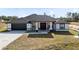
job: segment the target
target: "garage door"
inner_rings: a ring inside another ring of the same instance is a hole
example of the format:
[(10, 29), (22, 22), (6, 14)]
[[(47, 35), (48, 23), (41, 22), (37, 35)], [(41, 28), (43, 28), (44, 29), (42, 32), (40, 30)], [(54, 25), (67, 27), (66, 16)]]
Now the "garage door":
[(21, 24), (11, 24), (12, 31), (13, 30), (26, 30), (26, 24), (19, 23)]

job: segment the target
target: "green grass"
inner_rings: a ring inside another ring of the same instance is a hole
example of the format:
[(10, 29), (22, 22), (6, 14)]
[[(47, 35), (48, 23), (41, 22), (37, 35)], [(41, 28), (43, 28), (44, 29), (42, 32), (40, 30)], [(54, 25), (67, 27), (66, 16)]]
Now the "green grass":
[(70, 32), (56, 32), (50, 33), (46, 35), (42, 34), (43, 35), (36, 35), (30, 34), (32, 35), (27, 35), (25, 34), (13, 42), (9, 44), (9, 45), (3, 48), (5, 50), (79, 50), (79, 40), (75, 38), (74, 39), (74, 35), (77, 35), (77, 32), (72, 30), (68, 31)]

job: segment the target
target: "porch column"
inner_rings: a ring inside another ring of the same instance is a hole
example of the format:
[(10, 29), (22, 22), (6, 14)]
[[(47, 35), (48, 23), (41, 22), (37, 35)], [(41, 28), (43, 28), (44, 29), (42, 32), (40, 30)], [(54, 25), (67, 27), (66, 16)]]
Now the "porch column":
[(36, 27), (36, 32), (38, 32), (38, 22), (35, 23)]
[(39, 29), (40, 27), (40, 21), (39, 23)]
[(49, 29), (51, 32), (52, 28), (52, 22), (50, 22), (50, 26)]
[(7, 26), (7, 28), (10, 32), (11, 30), (11, 23), (8, 23)]

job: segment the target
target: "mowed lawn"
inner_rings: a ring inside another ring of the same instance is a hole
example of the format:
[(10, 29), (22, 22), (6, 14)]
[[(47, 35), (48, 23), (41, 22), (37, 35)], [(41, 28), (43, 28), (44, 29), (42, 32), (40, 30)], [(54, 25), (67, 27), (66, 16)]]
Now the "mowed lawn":
[(37, 35), (31, 34), (29, 35), (25, 34), (17, 39), (13, 42), (9, 44), (9, 45), (2, 49), (5, 50), (72, 50), (70, 49), (74, 50), (78, 50), (79, 48), (79, 39), (74, 38), (75, 35), (77, 35), (77, 32), (72, 30), (68, 31), (70, 32), (55, 32), (47, 34), (43, 34), (39, 35), (35, 34)]

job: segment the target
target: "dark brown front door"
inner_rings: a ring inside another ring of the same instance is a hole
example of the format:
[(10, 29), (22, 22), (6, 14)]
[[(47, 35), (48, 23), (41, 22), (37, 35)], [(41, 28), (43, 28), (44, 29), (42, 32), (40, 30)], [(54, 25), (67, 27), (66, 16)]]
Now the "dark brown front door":
[(40, 23), (40, 29), (42, 30), (46, 30), (46, 23)]

